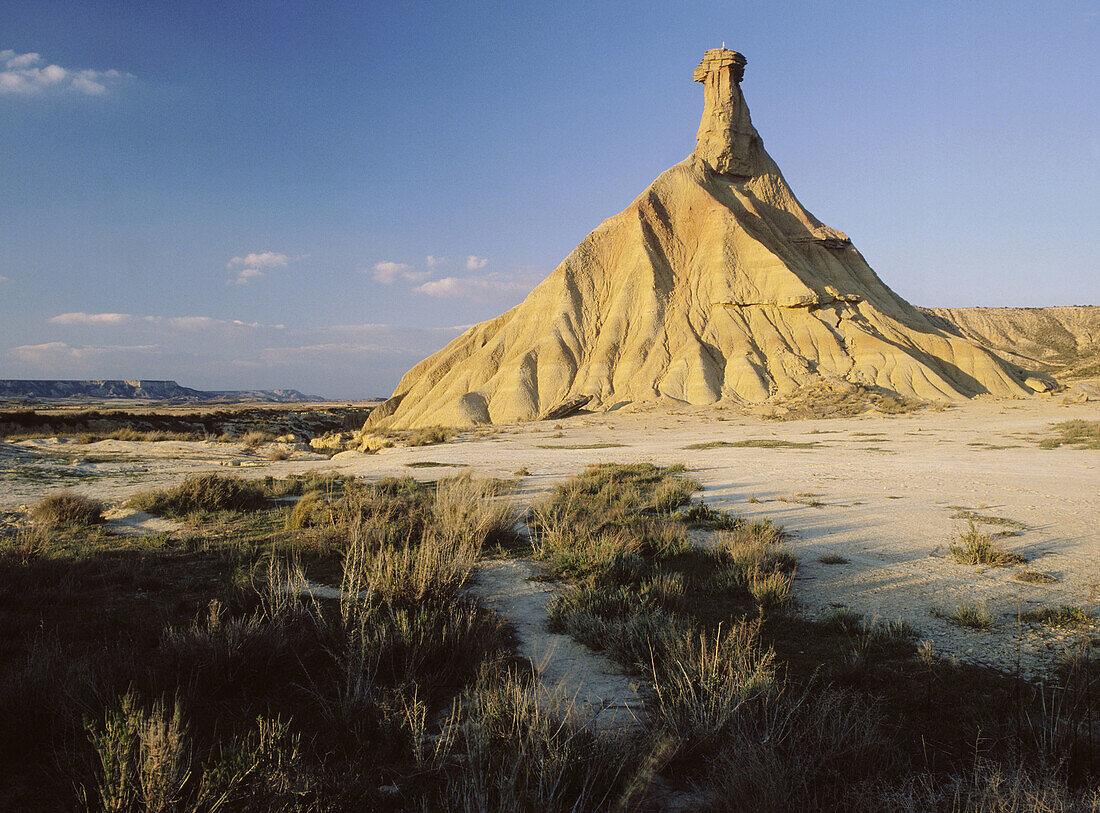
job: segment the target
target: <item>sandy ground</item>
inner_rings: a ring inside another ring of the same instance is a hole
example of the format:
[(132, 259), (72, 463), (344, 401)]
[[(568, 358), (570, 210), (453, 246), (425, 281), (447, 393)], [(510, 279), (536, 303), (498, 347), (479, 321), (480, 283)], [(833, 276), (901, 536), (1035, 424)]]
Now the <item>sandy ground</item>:
[[(916, 627), (937, 652), (1013, 671), (1018, 652), (1023, 672), (1037, 676), (1053, 665), (1073, 637), (1072, 632), (1015, 623), (1016, 609), (1061, 604), (1088, 605), (1100, 579), (1100, 451), (1038, 448), (1053, 423), (1071, 419), (1100, 420), (1100, 403), (1067, 405), (1054, 398), (1014, 401), (980, 400), (941, 411), (930, 409), (899, 416), (866, 415), (857, 418), (772, 422), (729, 411), (670, 407), (630, 413), (623, 411), (467, 433), (444, 445), (387, 449), (377, 454), (343, 453), (331, 459), (299, 450), (290, 460), (274, 462), (229, 443), (104, 441), (87, 445), (49, 440), (0, 445), (0, 507), (9, 511), (65, 486), (118, 504), (136, 490), (169, 484), (199, 470), (282, 476), (311, 469), (335, 469), (369, 478), (393, 475), (432, 479), (470, 467), (479, 475), (509, 477), (523, 466), (533, 474), (522, 479), (515, 499), (529, 503), (592, 461), (685, 463), (703, 483), (706, 502), (750, 516), (770, 517), (787, 528), (800, 563), (794, 593), (801, 611), (815, 616), (842, 605), (883, 620), (903, 619)], [(947, 544), (965, 523), (954, 515), (962, 508), (1024, 524), (1020, 535), (1003, 539), (1002, 545), (1031, 559), (1030, 567), (1060, 579), (1049, 585), (1022, 584), (1012, 578), (1020, 568), (977, 568), (958, 565), (947, 555)], [(984, 603), (998, 620), (992, 631), (962, 630), (933, 615), (933, 608), (951, 609), (963, 601)], [(686, 449), (701, 442), (786, 441), (811, 447)], [(824, 565), (818, 558), (829, 553), (848, 562)], [(418, 461), (448, 465), (410, 469)]]

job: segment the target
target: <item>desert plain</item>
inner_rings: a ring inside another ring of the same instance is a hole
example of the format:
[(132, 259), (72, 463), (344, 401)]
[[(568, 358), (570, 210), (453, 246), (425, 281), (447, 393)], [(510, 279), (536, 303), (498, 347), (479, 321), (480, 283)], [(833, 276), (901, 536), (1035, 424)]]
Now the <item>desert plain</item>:
[[(258, 478), (331, 471), (368, 481), (409, 475), (424, 481), (460, 473), (516, 480), (511, 499), (524, 510), (591, 463), (683, 464), (704, 486), (698, 497), (710, 507), (783, 525), (799, 563), (791, 592), (799, 612), (817, 618), (844, 607), (870, 618), (908, 623), (941, 655), (1043, 680), (1058, 666), (1077, 636), (1069, 629), (1016, 621), (1020, 612), (1058, 606), (1095, 607), (1100, 592), (1100, 451), (1068, 445), (1049, 448), (1061, 422), (1100, 420), (1100, 403), (1076, 397), (1036, 397), (1014, 400), (980, 399), (897, 414), (870, 412), (843, 418), (774, 420), (737, 409), (658, 405), (456, 432), (444, 442), (422, 446), (393, 445), (373, 451), (315, 452), (306, 436), (252, 446), (214, 441), (133, 441), (109, 439), (84, 444), (74, 437), (50, 437), (0, 443), (0, 506), (9, 525), (26, 522), (26, 509), (54, 491), (69, 488), (112, 505), (108, 527), (120, 533), (181, 529), (181, 524), (142, 515), (122, 506), (134, 493), (176, 485), (189, 475), (211, 472)], [(1006, 568), (957, 564), (947, 550), (971, 521), (1027, 562)], [(942, 617), (962, 602), (986, 606), (995, 620), (991, 629), (967, 629)], [(1014, 577), (1033, 570), (1050, 576), (1050, 582), (1026, 583)], [(706, 532), (696, 531), (699, 544), (707, 545)]]

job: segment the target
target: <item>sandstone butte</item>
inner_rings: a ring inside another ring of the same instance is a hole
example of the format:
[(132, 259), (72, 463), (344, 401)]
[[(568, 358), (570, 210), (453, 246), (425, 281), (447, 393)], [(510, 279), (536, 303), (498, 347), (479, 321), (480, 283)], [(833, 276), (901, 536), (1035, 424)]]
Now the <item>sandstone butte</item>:
[(949, 401), (977, 396), (1014, 397), (1052, 389), (1056, 383), (1036, 365), (1024, 366), (1002, 358), (943, 315), (917, 309), (886, 287), (845, 234), (823, 225), (799, 203), (753, 125), (740, 87), (746, 62), (742, 54), (724, 48), (707, 50), (693, 78), (704, 85), (704, 108), (695, 149), (688, 158), (665, 171), (623, 211), (602, 223), (518, 306), (469, 330), (407, 372), (390, 398), (369, 416), (364, 431), (537, 420), (563, 405), (586, 403), (589, 410), (662, 400), (699, 405), (720, 402), (759, 404), (817, 388), (857, 388), (929, 401)]

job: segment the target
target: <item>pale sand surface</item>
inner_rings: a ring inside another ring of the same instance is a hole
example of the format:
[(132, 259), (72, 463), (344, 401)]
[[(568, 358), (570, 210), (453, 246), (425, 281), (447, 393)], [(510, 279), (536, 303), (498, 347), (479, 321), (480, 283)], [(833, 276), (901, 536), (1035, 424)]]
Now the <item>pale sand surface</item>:
[[(1073, 633), (1014, 623), (1015, 608), (1063, 604), (1086, 605), (1100, 578), (1100, 451), (1038, 448), (1037, 440), (1050, 434), (1051, 423), (1072, 419), (1100, 420), (1100, 404), (1065, 405), (1054, 398), (1012, 401), (979, 400), (942, 411), (928, 409), (905, 415), (774, 422), (711, 408), (665, 407), (644, 411), (582, 415), (554, 423), (531, 423), (463, 434), (447, 445), (386, 449), (377, 454), (344, 453), (331, 460), (301, 451), (288, 461), (272, 462), (230, 444), (108, 441), (84, 446), (46, 441), (0, 444), (0, 508), (10, 510), (66, 485), (117, 504), (136, 490), (169, 484), (198, 471), (282, 476), (311, 469), (335, 469), (367, 478), (408, 475), (429, 480), (470, 467), (481, 476), (509, 477), (522, 466), (534, 475), (522, 478), (515, 499), (529, 503), (592, 461), (685, 463), (704, 484), (703, 498), (712, 505), (755, 517), (771, 517), (792, 532), (791, 544), (800, 561), (794, 593), (801, 611), (815, 616), (841, 605), (884, 620), (908, 620), (939, 653), (1014, 670), (1019, 647), (1023, 672), (1040, 675), (1068, 645)], [(1031, 559), (1030, 567), (1060, 578), (1052, 585), (1024, 585), (1011, 578), (1020, 568), (978, 568), (958, 565), (947, 556), (947, 544), (963, 525), (952, 505), (1021, 522), (1028, 528), (1002, 545)], [(994, 631), (961, 630), (932, 615), (932, 607), (952, 608), (963, 600), (984, 603), (998, 618)], [(695, 442), (767, 439), (819, 444), (813, 448), (726, 448), (687, 450)], [(848, 564), (824, 565), (817, 559), (828, 552), (848, 558)], [(447, 462), (455, 467), (407, 468), (415, 461)], [(822, 508), (783, 501), (778, 498), (820, 500)], [(564, 446), (621, 443), (611, 448), (568, 449)], [(98, 461), (115, 455), (115, 462), (71, 463), (87, 455)], [(69, 469), (86, 472), (77, 478), (55, 476)]]

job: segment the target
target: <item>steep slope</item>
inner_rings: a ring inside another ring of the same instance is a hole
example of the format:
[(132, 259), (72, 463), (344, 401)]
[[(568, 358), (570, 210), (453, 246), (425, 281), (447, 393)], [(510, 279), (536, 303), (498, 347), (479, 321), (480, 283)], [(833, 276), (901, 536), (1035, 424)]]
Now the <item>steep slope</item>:
[(1049, 387), (964, 338), (944, 330), (885, 286), (844, 234), (824, 226), (799, 204), (753, 127), (739, 85), (745, 61), (737, 52), (709, 50), (694, 77), (705, 84), (705, 107), (694, 153), (659, 176), (626, 210), (602, 223), (515, 309), (472, 328), (405, 374), (390, 400), (372, 414), (367, 426), (409, 427), (531, 420), (570, 398), (590, 397), (594, 407), (665, 398), (705, 405), (723, 399), (754, 403), (791, 393), (825, 379), (841, 379), (920, 399), (953, 399), (983, 394), (1014, 396)]

